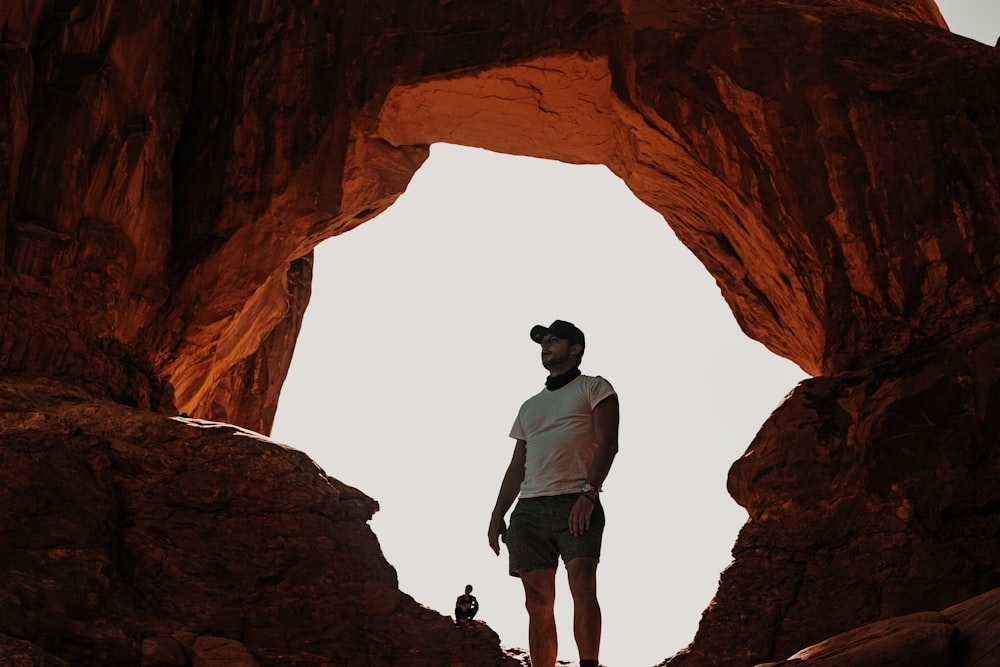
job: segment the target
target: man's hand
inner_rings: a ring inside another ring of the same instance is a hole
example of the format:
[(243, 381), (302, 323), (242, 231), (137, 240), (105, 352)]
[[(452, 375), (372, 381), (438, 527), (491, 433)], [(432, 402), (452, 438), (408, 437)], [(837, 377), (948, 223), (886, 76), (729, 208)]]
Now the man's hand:
[(570, 532), (574, 537), (578, 537), (584, 534), (590, 527), (590, 521), (596, 502), (584, 495), (580, 494), (570, 513), (569, 522), (569, 528)]
[(498, 557), (500, 554), (500, 548), (499, 543), (502, 538), (505, 542), (506, 530), (506, 526), (502, 517), (492, 517), (488, 531), (488, 540), (491, 548)]

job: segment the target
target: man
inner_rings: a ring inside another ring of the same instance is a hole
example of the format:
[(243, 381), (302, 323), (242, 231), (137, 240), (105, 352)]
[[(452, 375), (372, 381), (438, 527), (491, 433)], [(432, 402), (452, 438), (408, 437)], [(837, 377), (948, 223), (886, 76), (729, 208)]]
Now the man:
[(461, 624), (462, 619), (466, 621), (467, 625), (471, 625), (472, 620), (478, 611), (479, 605), (476, 597), (471, 594), (473, 589), (472, 585), (466, 585), (464, 594), (459, 596), (456, 600), (455, 613), (456, 624)]
[[(529, 650), (532, 667), (554, 667), (557, 657), (557, 639), (554, 615), (555, 575), (560, 555), (564, 561), (574, 605), (574, 634), (582, 667), (598, 667), (601, 615), (596, 592), (596, 575), (605, 518), (598, 494), (618, 450), (619, 401), (613, 388), (604, 378), (581, 375), (579, 367), (585, 348), (584, 334), (572, 323), (557, 319), (548, 328), (538, 324), (530, 330), (531, 339), (540, 344), (542, 365), (549, 371), (545, 389), (523, 403), (510, 434), (516, 441), (513, 455), (502, 482), (488, 530), (489, 545), (498, 556), (501, 537), (508, 547), (511, 575), (521, 578), (529, 620)], [(506, 527), (504, 517), (516, 498), (518, 502)]]

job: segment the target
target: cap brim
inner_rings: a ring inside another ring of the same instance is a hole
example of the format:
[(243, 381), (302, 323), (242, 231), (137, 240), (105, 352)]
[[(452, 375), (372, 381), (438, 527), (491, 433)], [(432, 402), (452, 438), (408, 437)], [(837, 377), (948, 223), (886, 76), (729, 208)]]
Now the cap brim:
[(530, 331), (530, 336), (533, 341), (537, 343), (540, 343), (548, 332), (548, 328), (542, 325), (535, 325)]

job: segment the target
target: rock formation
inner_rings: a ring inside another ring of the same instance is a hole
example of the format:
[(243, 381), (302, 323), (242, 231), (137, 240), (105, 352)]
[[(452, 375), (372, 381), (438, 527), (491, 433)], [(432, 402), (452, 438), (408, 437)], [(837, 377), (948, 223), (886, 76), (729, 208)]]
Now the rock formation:
[[(59, 659), (51, 664), (175, 666), (194, 665), (446, 665), (515, 667), (521, 663), (502, 653), (497, 636), (482, 623), (460, 628), (450, 619), (423, 607), (398, 590), (395, 571), (385, 560), (367, 523), (378, 505), (362, 493), (326, 475), (304, 454), (227, 424), (160, 415), (92, 398), (80, 391), (44, 380), (0, 382), (0, 470), (0, 520), (5, 536), (0, 558), (4, 578), (0, 592), (0, 651), (46, 652)], [(45, 665), (44, 659), (12, 664)]]
[[(874, 368), (808, 380), (801, 384), (771, 416), (742, 458), (732, 466), (729, 478), (730, 493), (751, 514), (734, 549), (734, 562), (723, 574), (715, 605), (705, 613), (694, 647), (668, 664), (707, 664), (703, 656), (734, 656), (730, 664), (752, 664), (757, 655), (786, 656), (829, 635), (881, 619), (940, 609), (1000, 586), (1000, 516), (1000, 434), (995, 423), (1000, 392), (1000, 343), (995, 325), (967, 330), (937, 349), (905, 355)], [(759, 634), (744, 633), (751, 612)]]
[[(1000, 73), (996, 50), (949, 34), (932, 0), (875, 1), (673, 0), (468, 2), (464, 0), (231, 0), (2, 0), (0, 56), (0, 214), (4, 455), (18, 464), (0, 469), (0, 486), (10, 499), (30, 492), (37, 502), (4, 507), (0, 559), (9, 574), (0, 585), (0, 650), (50, 663), (179, 664), (201, 650), (272, 664), (333, 660), (364, 632), (367, 648), (405, 664), (437, 664), (416, 637), (425, 631), (447, 653), (459, 642), (398, 591), (365, 527), (366, 500), (314, 470), (297, 453), (227, 429), (206, 431), (167, 418), (179, 413), (268, 432), (309, 292), (312, 247), (374, 217), (395, 201), (435, 140), (608, 167), (663, 218), (715, 277), (745, 333), (814, 374), (773, 414), (730, 475), (730, 490), (751, 515), (692, 646), (669, 665), (742, 665), (777, 659), (867, 622), (947, 607), (998, 586), (997, 346), (1000, 95), (990, 84)], [(304, 548), (350, 581), (306, 581), (293, 563)], [(264, 553), (231, 572), (216, 556), (228, 539)], [(274, 506), (261, 491), (292, 470), (303, 490)], [(276, 512), (294, 519), (284, 532), (249, 518)], [(283, 616), (293, 601), (307, 604), (310, 623)], [(476, 664), (502, 664), (484, 638)], [(338, 613), (355, 604), (373, 605), (359, 622)], [(364, 544), (356, 563), (337, 561), (355, 540)]]
[(757, 667), (842, 667), (846, 665), (906, 665), (910, 667), (985, 667), (995, 664), (1000, 643), (997, 632), (997, 624), (1000, 620), (1000, 590), (995, 590), (939, 612), (922, 612), (876, 622), (844, 633), (798, 652), (785, 661), (762, 664)]

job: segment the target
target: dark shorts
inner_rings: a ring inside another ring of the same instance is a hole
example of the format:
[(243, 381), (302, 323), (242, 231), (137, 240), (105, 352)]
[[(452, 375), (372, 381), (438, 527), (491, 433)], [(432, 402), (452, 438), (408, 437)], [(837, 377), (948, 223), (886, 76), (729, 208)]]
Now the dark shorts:
[(505, 540), (509, 555), (509, 571), (512, 576), (519, 576), (518, 571), (536, 569), (556, 569), (560, 555), (565, 563), (577, 557), (589, 557), (599, 560), (605, 520), (604, 512), (599, 499), (591, 516), (591, 526), (582, 536), (574, 537), (569, 530), (569, 514), (580, 495), (574, 494), (519, 499), (512, 513)]

